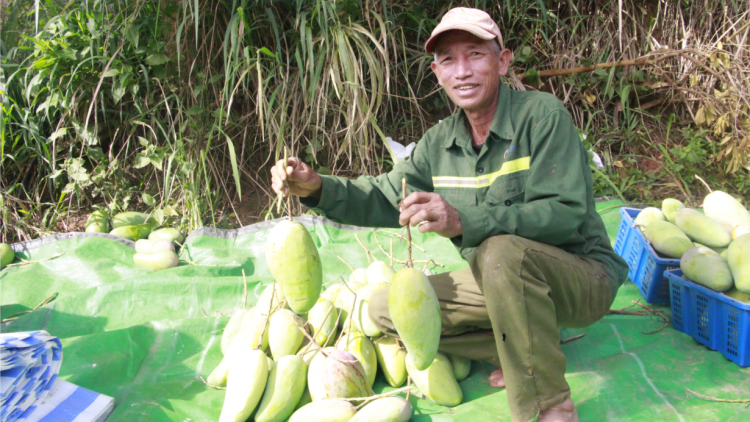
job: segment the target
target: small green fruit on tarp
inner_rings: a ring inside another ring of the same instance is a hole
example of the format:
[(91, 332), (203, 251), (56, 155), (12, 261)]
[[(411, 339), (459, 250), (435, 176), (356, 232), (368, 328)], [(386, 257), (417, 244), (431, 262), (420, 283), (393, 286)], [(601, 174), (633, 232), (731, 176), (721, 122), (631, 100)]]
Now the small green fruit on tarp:
[(219, 422), (245, 422), (259, 403), (267, 383), (269, 374), (267, 357), (264, 352), (257, 350), (252, 350), (247, 353), (239, 353), (233, 354), (229, 366), (226, 395), (220, 417)]
[(172, 242), (176, 246), (180, 246), (176, 244), (183, 244), (185, 240), (185, 235), (176, 228), (161, 228), (150, 233), (148, 239), (153, 241), (162, 240), (166, 240)]
[(415, 365), (410, 352), (406, 359), (406, 364), (409, 375), (421, 392), (429, 399), (440, 405), (452, 407), (456, 406), (463, 401), (463, 393), (454, 376), (451, 364), (447, 357), (441, 353), (438, 353), (433, 361), (426, 370), (418, 370)]
[(266, 246), (266, 259), (269, 269), (282, 288), (290, 308), (297, 314), (307, 313), (315, 304), (320, 295), (322, 284), (322, 270), (320, 256), (314, 241), (305, 227), (297, 222), (285, 220), (280, 222), (271, 230)]
[(89, 217), (85, 225), (85, 232), (92, 232), (107, 233), (110, 231), (109, 224), (109, 220), (104, 212), (100, 210), (96, 210)]
[(154, 271), (158, 271), (179, 266), (179, 259), (175, 252), (167, 250), (159, 250), (149, 253), (136, 253), (133, 257), (134, 262), (137, 267)]
[(0, 243), (0, 270), (4, 268), (11, 263), (12, 263), (15, 258), (15, 255), (13, 250), (8, 244), (4, 243)]
[(421, 272), (413, 268), (404, 268), (397, 272), (390, 286), (388, 298), (388, 308), (393, 323), (408, 352), (412, 357), (415, 367), (420, 371), (428, 368), (437, 354), (441, 331), (441, 313), (439, 303), (434, 290), (427, 277)]
[(291, 415), (302, 396), (306, 385), (307, 366), (301, 357), (293, 355), (288, 355), (276, 360), (276, 363), (271, 370), (266, 388), (264, 393), (255, 418), (255, 422), (283, 422)]
[(147, 224), (150, 226), (154, 226), (157, 222), (149, 214), (138, 212), (123, 212), (114, 216), (112, 220), (112, 226), (114, 230), (121, 227), (128, 226)]
[(407, 378), (407, 373), (405, 364), (406, 350), (401, 348), (396, 338), (392, 337), (383, 337), (372, 342), (378, 358), (379, 365), (388, 384), (395, 388), (397, 388), (404, 384)]
[(129, 240), (134, 241), (141, 239), (146, 239), (151, 232), (151, 225), (147, 224), (142, 224), (136, 225), (121, 226), (114, 229), (109, 233)]
[(446, 354), (450, 361), (454, 374), (457, 381), (460, 381), (468, 377), (471, 367), (471, 359), (461, 357), (451, 354)]
[(411, 405), (403, 398), (394, 396), (377, 399), (369, 403), (360, 409), (350, 422), (407, 422), (411, 418), (412, 412)]
[(356, 412), (355, 406), (351, 402), (340, 400), (324, 400), (310, 403), (297, 410), (290, 418), (288, 422), (349, 422), (355, 416)]

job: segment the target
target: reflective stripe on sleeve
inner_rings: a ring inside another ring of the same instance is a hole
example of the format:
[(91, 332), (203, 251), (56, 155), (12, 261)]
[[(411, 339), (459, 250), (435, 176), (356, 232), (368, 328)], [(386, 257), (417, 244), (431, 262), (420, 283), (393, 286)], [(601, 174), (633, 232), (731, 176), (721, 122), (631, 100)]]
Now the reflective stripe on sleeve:
[(464, 177), (442, 176), (432, 178), (434, 188), (443, 188), (447, 187), (458, 188), (481, 188), (490, 186), (498, 177), (518, 172), (529, 169), (530, 163), (530, 157), (526, 157), (506, 162), (502, 165), (501, 169), (493, 173), (476, 177)]

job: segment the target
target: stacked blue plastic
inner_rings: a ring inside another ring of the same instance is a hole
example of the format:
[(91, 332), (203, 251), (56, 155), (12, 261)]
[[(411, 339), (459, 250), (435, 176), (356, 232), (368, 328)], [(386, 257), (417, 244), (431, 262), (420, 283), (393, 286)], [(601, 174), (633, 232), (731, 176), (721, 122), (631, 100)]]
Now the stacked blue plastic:
[(50, 335), (45, 331), (35, 331), (18, 333), (0, 334), (0, 420), (4, 422), (11, 422), (24, 419), (31, 414), (48, 394), (58, 375), (62, 359), (62, 345), (58, 338)]

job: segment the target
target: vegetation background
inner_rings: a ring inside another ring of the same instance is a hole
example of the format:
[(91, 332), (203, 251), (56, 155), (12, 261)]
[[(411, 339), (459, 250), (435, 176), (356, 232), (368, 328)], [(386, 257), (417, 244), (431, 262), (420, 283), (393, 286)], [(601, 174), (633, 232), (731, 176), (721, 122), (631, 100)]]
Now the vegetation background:
[[(473, 6), (490, 12), (503, 30), (507, 47), (514, 51), (513, 72), (505, 82), (517, 89), (538, 89), (553, 93), (565, 103), (585, 138), (584, 142), (601, 155), (605, 168), (594, 171), (596, 195), (618, 197), (638, 203), (656, 203), (671, 195), (698, 207), (707, 191), (694, 177), (700, 174), (710, 186), (750, 200), (750, 0), (514, 0), (494, 1), (260, 0), (0, 0), (0, 241), (21, 241), (60, 231), (82, 230), (86, 215), (95, 208), (110, 214), (125, 210), (152, 212), (159, 222), (190, 231), (201, 226), (236, 227), (276, 216), (267, 168), (287, 148), (322, 172), (346, 176), (381, 173), (393, 166), (383, 138), (389, 136), (404, 144), (418, 140), (427, 128), (455, 111), (428, 68), (432, 58), (422, 47), (442, 15), (452, 6)], [(297, 202), (292, 204), (294, 214), (304, 212)]]

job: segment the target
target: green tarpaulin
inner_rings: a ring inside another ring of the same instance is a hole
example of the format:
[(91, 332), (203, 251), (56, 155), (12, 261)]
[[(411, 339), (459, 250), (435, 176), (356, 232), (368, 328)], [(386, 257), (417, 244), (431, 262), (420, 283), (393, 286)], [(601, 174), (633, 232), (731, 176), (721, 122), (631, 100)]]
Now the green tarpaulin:
[[(233, 311), (243, 306), (243, 269), (248, 281), (248, 304), (254, 303), (265, 284), (272, 281), (263, 253), (271, 221), (232, 231), (204, 228), (188, 236), (183, 257), (191, 262), (169, 270), (152, 272), (134, 267), (132, 243), (108, 235), (88, 234), (62, 234), (15, 246), (21, 258), (35, 261), (63, 254), (59, 257), (24, 266), (11, 267), (0, 272), (0, 313), (4, 319), (17, 312), (33, 308), (56, 292), (56, 300), (1, 326), (2, 333), (43, 329), (62, 339), (65, 354), (60, 376), (67, 381), (116, 398), (116, 407), (108, 421), (217, 421), (225, 392), (207, 387), (202, 381), (221, 360), (220, 331)], [(741, 368), (669, 326), (656, 334), (646, 334), (664, 325), (655, 317), (612, 314), (586, 329), (562, 329), (562, 338), (585, 335), (562, 346), (568, 358), (567, 378), (582, 421), (750, 421), (750, 413), (745, 404), (706, 401), (685, 393), (687, 389), (723, 399), (750, 399), (750, 368)], [(318, 217), (299, 218), (311, 232), (320, 249), (326, 283), (351, 273), (340, 257), (356, 268), (366, 266), (368, 260), (356, 237), (380, 260), (389, 260), (379, 247), (390, 250), (392, 238), (395, 258), (405, 259), (407, 244), (396, 237), (397, 230), (379, 231), (335, 224)], [(490, 389), (486, 379), (494, 367), (475, 363), (470, 377), (461, 383), (466, 401), (455, 408), (442, 407), (414, 396), (410, 398), (414, 411), (413, 421), (467, 421), (510, 420), (505, 390)], [(414, 253), (414, 260), (431, 259), (443, 265), (427, 264), (435, 273), (466, 267), (448, 239), (416, 233)], [(621, 218), (615, 202), (598, 203), (613, 241)], [(628, 281), (620, 290), (612, 309), (628, 307), (641, 297), (635, 285)], [(375, 389), (378, 394), (390, 389), (379, 374)], [(655, 307), (669, 315), (668, 307)]]

